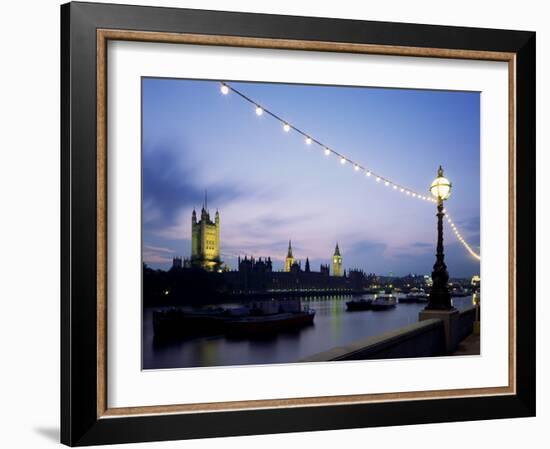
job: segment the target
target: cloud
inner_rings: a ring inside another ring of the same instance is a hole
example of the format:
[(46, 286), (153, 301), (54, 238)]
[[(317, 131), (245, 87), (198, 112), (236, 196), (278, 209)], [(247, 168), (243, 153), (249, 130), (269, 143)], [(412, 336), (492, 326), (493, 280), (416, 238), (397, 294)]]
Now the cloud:
[[(461, 233), (466, 239), (469, 244), (474, 248), (479, 246), (480, 238), (480, 215), (475, 215), (466, 218), (462, 218), (455, 221), (458, 229)], [(447, 235), (451, 236), (446, 240), (452, 243), (456, 243), (456, 238), (454, 235), (450, 235), (451, 234), (449, 228), (447, 228)]]
[[(196, 178), (196, 173), (191, 166), (183, 167), (177, 155), (178, 153), (169, 147), (158, 146), (152, 151), (143, 151), (143, 198), (144, 204), (154, 205), (163, 219), (172, 218), (180, 208), (202, 205), (206, 190), (197, 187), (201, 184)], [(218, 183), (213, 185), (205, 185), (208, 190), (208, 198), (214, 202), (224, 203), (244, 195), (244, 191), (235, 185)], [(180, 151), (186, 151), (183, 147)]]
[(432, 249), (434, 248), (434, 244), (433, 243), (419, 242), (415, 242), (410, 245), (411, 247), (422, 249)]
[(466, 218), (462, 218), (456, 221), (457, 226), (463, 231), (469, 231), (475, 233), (479, 235), (480, 229), (480, 215), (476, 215)]
[[(445, 261), (448, 267), (450, 277), (454, 277), (471, 276), (472, 274), (480, 274), (480, 266), (479, 262), (466, 252), (461, 243), (455, 241), (445, 244)], [(434, 261), (435, 263), (435, 256)]]
[(417, 242), (412, 242), (412, 243), (405, 245), (393, 247), (388, 249), (387, 255), (395, 259), (409, 258), (414, 258), (428, 254), (432, 255), (435, 251), (435, 243)]
[(341, 252), (344, 262), (344, 266), (351, 268), (354, 267), (365, 267), (367, 271), (371, 271), (368, 267), (374, 265), (372, 261), (376, 261), (377, 264), (385, 258), (385, 254), (388, 248), (388, 244), (372, 240), (363, 240), (352, 244), (351, 246), (348, 244), (339, 244)]
[(378, 253), (383, 252), (387, 249), (387, 244), (381, 242), (368, 240), (363, 240), (353, 244), (353, 248), (352, 253)]
[(146, 244), (144, 244), (143, 249), (143, 262), (150, 264), (172, 264), (172, 254), (176, 252), (171, 248)]
[[(286, 256), (288, 244), (288, 240), (280, 240), (271, 242), (267, 241), (246, 243), (240, 243), (228, 245), (224, 245), (222, 241), (222, 251), (228, 253), (244, 256), (244, 255), (260, 257), (270, 257), (274, 260), (284, 260)], [(293, 247), (294, 251), (300, 251), (299, 247)]]
[(174, 253), (175, 251), (173, 249), (169, 248), (152, 246), (148, 245), (145, 245), (144, 247), (144, 251), (148, 251), (166, 253)]
[(148, 264), (168, 264), (172, 263), (172, 258), (167, 257), (163, 256), (153, 253), (144, 251), (143, 256), (143, 261)]

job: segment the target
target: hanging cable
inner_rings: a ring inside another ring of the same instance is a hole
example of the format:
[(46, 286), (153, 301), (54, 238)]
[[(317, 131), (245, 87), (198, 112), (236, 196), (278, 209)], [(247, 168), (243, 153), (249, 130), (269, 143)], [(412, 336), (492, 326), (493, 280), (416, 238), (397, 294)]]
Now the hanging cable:
[[(377, 183), (383, 184), (384, 186), (404, 195), (416, 199), (427, 202), (436, 203), (436, 199), (424, 194), (418, 192), (392, 180), (353, 160), (317, 139), (308, 133), (304, 131), (249, 97), (234, 87), (222, 81), (220, 86), (220, 90), (223, 95), (227, 95), (231, 92), (235, 94), (253, 106), (255, 110), (256, 115), (260, 116), (266, 114), (281, 123), (283, 130), (286, 132), (294, 131), (304, 137), (304, 141), (306, 145), (310, 145), (315, 144), (321, 148), (326, 156), (335, 155), (339, 160), (342, 165), (349, 163), (356, 172), (363, 172), (367, 178), (372, 178)], [(473, 257), (480, 261), (480, 255), (474, 251), (461, 234), (447, 212), (445, 212), (446, 218), (458, 240)]]

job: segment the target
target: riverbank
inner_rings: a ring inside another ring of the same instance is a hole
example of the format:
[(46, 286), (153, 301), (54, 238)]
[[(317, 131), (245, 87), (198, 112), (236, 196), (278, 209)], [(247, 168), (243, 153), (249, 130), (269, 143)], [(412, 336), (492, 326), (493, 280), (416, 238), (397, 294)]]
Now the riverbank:
[(299, 361), (302, 362), (342, 361), (399, 358), (409, 358), (430, 357), (448, 355), (479, 355), (479, 335), (475, 335), (474, 330), (475, 312), (476, 308), (475, 306), (460, 311), (458, 317), (461, 329), (456, 336), (457, 349), (450, 354), (447, 349), (444, 320), (438, 319), (428, 319), (376, 336), (353, 342), (345, 346), (338, 347), (313, 355)]

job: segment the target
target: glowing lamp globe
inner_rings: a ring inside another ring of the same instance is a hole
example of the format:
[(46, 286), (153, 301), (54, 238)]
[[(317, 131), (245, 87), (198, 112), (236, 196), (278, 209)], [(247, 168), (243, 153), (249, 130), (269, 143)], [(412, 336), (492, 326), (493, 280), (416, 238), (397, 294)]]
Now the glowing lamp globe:
[(432, 195), (439, 200), (446, 200), (450, 197), (452, 185), (448, 179), (443, 176), (443, 170), (440, 165), (438, 172), (438, 176), (432, 183), (430, 187), (430, 191)]

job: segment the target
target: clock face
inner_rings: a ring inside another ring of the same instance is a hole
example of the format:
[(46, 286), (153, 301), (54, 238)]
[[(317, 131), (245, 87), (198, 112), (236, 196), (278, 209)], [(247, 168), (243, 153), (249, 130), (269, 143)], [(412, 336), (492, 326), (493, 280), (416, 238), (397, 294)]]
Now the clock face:
[(338, 261), (335, 257), (334, 262), (335, 263), (339, 262)]

